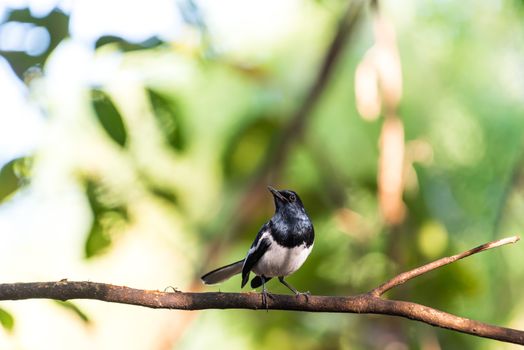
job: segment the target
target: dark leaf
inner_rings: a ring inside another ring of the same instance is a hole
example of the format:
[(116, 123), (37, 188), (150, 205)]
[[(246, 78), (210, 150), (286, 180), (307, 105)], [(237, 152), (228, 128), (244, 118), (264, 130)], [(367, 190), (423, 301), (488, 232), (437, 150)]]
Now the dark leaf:
[(95, 89), (91, 91), (92, 104), (97, 118), (109, 137), (118, 144), (123, 147), (125, 147), (127, 139), (127, 134), (123, 120), (121, 115), (109, 96), (105, 92)]
[(150, 190), (154, 195), (163, 199), (172, 204), (177, 204), (178, 200), (176, 194), (171, 191), (171, 190), (158, 187), (151, 187)]
[(1, 308), (0, 309), (0, 322), (3, 327), (9, 332), (12, 332), (14, 328), (14, 318), (10, 313), (5, 310)]
[(13, 193), (23, 186), (25, 181), (29, 175), (29, 171), (31, 160), (32, 158), (24, 157), (12, 160), (3, 166), (0, 170), (0, 203), (4, 200), (9, 198)]
[(93, 257), (102, 253), (110, 246), (111, 242), (111, 238), (103, 229), (97, 218), (95, 218), (85, 244), (85, 257), (89, 258)]
[(110, 44), (114, 44), (118, 45), (119, 49), (124, 52), (140, 50), (153, 48), (162, 44), (164, 44), (162, 40), (155, 36), (140, 42), (134, 43), (117, 36), (107, 35), (99, 38), (96, 42), (95, 47), (98, 48), (105, 45)]
[[(0, 55), (4, 56), (8, 61), (19, 78), (23, 79), (23, 76), (27, 69), (34, 66), (43, 65), (50, 54), (58, 45), (61, 41), (69, 35), (68, 29), (69, 27), (69, 16), (57, 9), (50, 12), (47, 16), (39, 18), (33, 16), (28, 8), (11, 10), (7, 15), (6, 22), (15, 22), (26, 23), (45, 28), (49, 36), (49, 44), (42, 53), (34, 56), (24, 51), (0, 51)], [(27, 38), (23, 38), (23, 41), (27, 42)]]
[(128, 221), (128, 215), (126, 207), (116, 202), (109, 194), (105, 192), (103, 187), (98, 183), (89, 179), (86, 183), (86, 192), (91, 209), (93, 213), (93, 222), (85, 244), (85, 254), (86, 258), (90, 258), (105, 252), (112, 242), (113, 235), (117, 232), (121, 230), (123, 225)]
[(80, 309), (77, 305), (69, 301), (66, 301), (54, 300), (55, 303), (60, 306), (72, 312), (88, 325), (91, 321), (90, 319), (85, 312)]
[(185, 135), (183, 131), (183, 125), (180, 108), (175, 103), (175, 102), (167, 98), (163, 95), (150, 89), (146, 89), (147, 93), (149, 97), (158, 125), (166, 140), (171, 147), (179, 151), (185, 150), (186, 142)]

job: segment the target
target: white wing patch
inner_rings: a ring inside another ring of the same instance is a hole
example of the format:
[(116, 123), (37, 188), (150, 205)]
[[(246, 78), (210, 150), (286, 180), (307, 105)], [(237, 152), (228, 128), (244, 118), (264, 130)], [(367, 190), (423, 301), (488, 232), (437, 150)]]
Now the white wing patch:
[[(257, 244), (253, 246), (249, 249), (245, 259), (244, 260), (244, 265), (247, 260), (247, 257), (252, 254), (252, 253), (258, 249), (261, 243), (266, 237), (270, 237), (270, 240), (273, 241), (271, 238), (269, 229), (268, 229), (264, 231), (257, 242)], [(243, 270), (243, 265), (242, 268)]]

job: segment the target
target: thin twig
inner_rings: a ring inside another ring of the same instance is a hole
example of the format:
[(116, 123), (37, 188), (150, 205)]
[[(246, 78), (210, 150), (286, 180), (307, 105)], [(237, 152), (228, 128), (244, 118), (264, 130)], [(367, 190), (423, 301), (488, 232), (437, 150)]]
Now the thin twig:
[(433, 270), (461, 259), (483, 251), (519, 241), (519, 236), (513, 236), (487, 243), (453, 256), (445, 257), (422, 266), (400, 274), (391, 279), (373, 290), (370, 293), (375, 296), (380, 296), (389, 290), (404, 283), (409, 280)]
[[(354, 296), (308, 296), (274, 295), (268, 300), (267, 309), (315, 312), (358, 313), (379, 314), (403, 317), (447, 329), (473, 335), (517, 344), (524, 345), (524, 331), (492, 325), (453, 315), (427, 306), (404, 301), (381, 299), (382, 293), (424, 273), (482, 251), (518, 241), (518, 237), (510, 237), (488, 243), (456, 255), (444, 258), (397, 276), (381, 286), (368, 293)], [(0, 284), (0, 300), (47, 299), (67, 300), (74, 299), (90, 299), (155, 308), (187, 310), (218, 309), (265, 309), (259, 293), (204, 293), (164, 292), (138, 289), (101, 283), (80, 281), (80, 282), (62, 280), (57, 282), (41, 282)]]

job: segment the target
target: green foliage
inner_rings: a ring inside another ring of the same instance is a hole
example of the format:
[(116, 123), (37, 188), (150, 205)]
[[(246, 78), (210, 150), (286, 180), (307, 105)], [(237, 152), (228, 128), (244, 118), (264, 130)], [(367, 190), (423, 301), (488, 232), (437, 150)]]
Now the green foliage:
[[(276, 148), (277, 141), (310, 87), (344, 3), (332, 0), (309, 2), (307, 11), (299, 13), (305, 22), (292, 29), (273, 46), (252, 41), (245, 50), (222, 48), (192, 0), (184, 17), (197, 32), (180, 43), (165, 43), (156, 37), (136, 44), (108, 34), (96, 40), (96, 61), (137, 78), (133, 98), (126, 101), (127, 87), (115, 93), (93, 88), (86, 100), (77, 101), (79, 126), (88, 125), (82, 133), (50, 112), (49, 124), (64, 133), (54, 142), (68, 141), (75, 155), (47, 145), (42, 151), (42, 169), (61, 165), (61, 174), (84, 174), (81, 180), (93, 219), (85, 235), (85, 258), (92, 258), (109, 253), (131, 221), (150, 236), (174, 243), (173, 265), (185, 266), (186, 276), (198, 276), (206, 259), (226, 263), (242, 258), (261, 224), (273, 213), (271, 195), (251, 197), (246, 184), (256, 177), (265, 161), (283, 156), (283, 169), (273, 169), (266, 180), (272, 185), (298, 191), (316, 227), (315, 249), (302, 268), (289, 279), (296, 288), (317, 294), (344, 295), (365, 292), (399, 272), (522, 229), (523, 195), (524, 101), (521, 81), (524, 31), (522, 1), (481, 2), (441, 2), (381, 3), (380, 9), (393, 21), (402, 67), (403, 89), (398, 114), (404, 126), (406, 187), (403, 198), (408, 214), (402, 226), (392, 229), (382, 220), (378, 196), (379, 142), (383, 119), (371, 122), (362, 119), (355, 110), (354, 81), (356, 67), (372, 43), (373, 21), (363, 18), (312, 115), (308, 117), (304, 135), (284, 151)], [(229, 348), (233, 340), (238, 348), (338, 348), (367, 349), (432, 347), (497, 349), (497, 344), (396, 319), (280, 312), (208, 311), (194, 322), (178, 345), (182, 348)], [(520, 248), (502, 248), (499, 253), (487, 253), (461, 261), (414, 280), (391, 292), (392, 297), (420, 302), (449, 312), (503, 325), (518, 320), (524, 282), (524, 264)], [(13, 160), (0, 169), (0, 201), (10, 198), (25, 181), (26, 159)], [(2, 52), (20, 77), (33, 64), (43, 65), (51, 51), (40, 57)], [(67, 21), (54, 12), (57, 28), (40, 21), (59, 41), (67, 35)], [(110, 147), (89, 132), (99, 127), (118, 147)], [(73, 303), (59, 303), (88, 323), (91, 319)], [(28, 10), (12, 13), (8, 20), (35, 21)], [(238, 291), (239, 281), (234, 278), (217, 288), (223, 291)], [(273, 279), (268, 286), (272, 292), (289, 292)], [(420, 158), (412, 144), (424, 145), (427, 156)], [(61, 95), (49, 105), (66, 104)], [(181, 287), (190, 280), (178, 276)], [(95, 114), (81, 112), (90, 105)], [(247, 217), (247, 207), (257, 208)], [(126, 114), (140, 115), (139, 122)], [(116, 52), (120, 62), (113, 67)], [(141, 271), (131, 271), (139, 280)]]
[(14, 330), (15, 322), (14, 318), (9, 312), (2, 308), (0, 308), (0, 323), (4, 329), (8, 331), (8, 332), (12, 332)]
[(150, 189), (151, 193), (160, 198), (161, 198), (169, 203), (174, 204), (176, 204), (175, 205), (179, 203), (177, 196), (171, 189), (167, 189), (152, 185), (151, 185)]
[(69, 35), (68, 29), (69, 21), (69, 17), (61, 11), (56, 9), (52, 11), (44, 17), (37, 17), (33, 16), (27, 7), (22, 9), (12, 9), (8, 14), (5, 22), (17, 22), (31, 24), (45, 28), (49, 35), (50, 39), (49, 46), (39, 55), (30, 55), (25, 52), (9, 51), (0, 51), (0, 54), (6, 58), (17, 75), (22, 78), (29, 69), (36, 66), (42, 66), (46, 61), (49, 56), (62, 40)]
[(86, 180), (86, 193), (93, 215), (93, 221), (85, 245), (85, 254), (86, 258), (91, 258), (105, 252), (111, 244), (115, 235), (122, 230), (123, 225), (128, 221), (128, 217), (127, 208), (119, 203), (115, 203), (114, 200), (103, 186), (98, 181)]
[(99, 48), (105, 45), (116, 45), (120, 51), (127, 52), (139, 50), (150, 49), (160, 45), (163, 43), (159, 38), (153, 37), (138, 43), (129, 42), (120, 37), (111, 35), (106, 35), (108, 36), (103, 36), (98, 39), (95, 44), (95, 48)]
[(108, 94), (101, 90), (95, 89), (91, 91), (92, 105), (95, 111), (97, 119), (109, 137), (115, 142), (122, 147), (126, 147), (127, 138), (127, 134), (123, 119), (121, 115)]
[(229, 139), (224, 149), (223, 158), (223, 167), (225, 176), (233, 181), (246, 178), (254, 172), (268, 156), (268, 153), (272, 151), (272, 144), (274, 143), (279, 125), (276, 118), (270, 118), (265, 114), (247, 118), (247, 122), (238, 126)]
[(183, 151), (187, 146), (186, 132), (183, 130), (184, 126), (180, 108), (178, 108), (175, 102), (164, 95), (151, 89), (145, 89), (150, 100), (158, 125), (168, 144), (174, 149), (178, 151)]
[(71, 312), (75, 315), (82, 321), (86, 324), (90, 324), (91, 320), (85, 312), (81, 309), (74, 303), (70, 301), (68, 301), (54, 300), (55, 304)]
[(32, 159), (28, 157), (23, 157), (12, 160), (4, 165), (0, 170), (0, 203), (5, 200), (10, 198), (13, 194), (25, 184), (30, 175), (30, 170)]
[(94, 221), (88, 234), (85, 245), (85, 254), (86, 258), (91, 258), (95, 256), (104, 252), (110, 245), (112, 240), (108, 233), (104, 229), (100, 221), (100, 217), (95, 217)]

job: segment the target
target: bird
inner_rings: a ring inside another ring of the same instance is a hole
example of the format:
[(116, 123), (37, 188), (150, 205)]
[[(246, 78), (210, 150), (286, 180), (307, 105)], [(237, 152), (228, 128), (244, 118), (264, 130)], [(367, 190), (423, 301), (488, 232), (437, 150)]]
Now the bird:
[(272, 193), (275, 206), (275, 212), (271, 219), (262, 226), (255, 238), (244, 259), (216, 269), (207, 273), (201, 277), (202, 282), (207, 285), (220, 283), (241, 272), (241, 289), (246, 285), (252, 271), (256, 276), (251, 280), (251, 288), (257, 288), (262, 286), (262, 301), (266, 308), (268, 307), (267, 300), (268, 293), (265, 284), (275, 276), (284, 285), (296, 295), (309, 295), (309, 292), (300, 292), (287, 282), (284, 278), (296, 272), (303, 264), (309, 255), (314, 245), (314, 226), (306, 211), (302, 202), (297, 193), (291, 190), (277, 190), (268, 185), (268, 190)]

